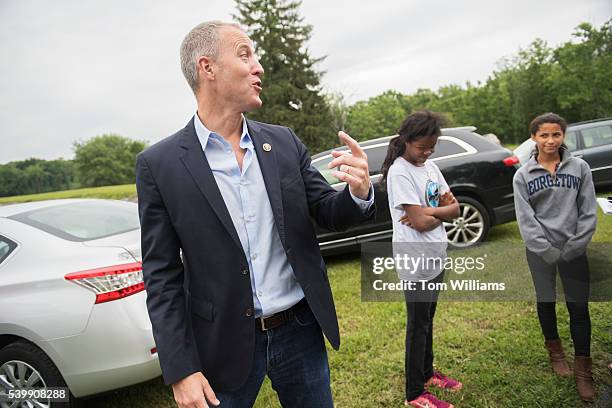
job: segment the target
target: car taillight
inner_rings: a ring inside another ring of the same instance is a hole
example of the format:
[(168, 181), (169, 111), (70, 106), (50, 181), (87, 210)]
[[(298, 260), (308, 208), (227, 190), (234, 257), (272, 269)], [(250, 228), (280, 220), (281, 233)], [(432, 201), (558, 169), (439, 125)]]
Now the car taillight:
[(83, 287), (92, 291), (96, 294), (96, 304), (102, 303), (126, 297), (142, 291), (144, 287), (142, 267), (142, 262), (136, 262), (134, 263), (124, 264), (76, 272), (65, 275), (65, 279), (73, 282)]
[(509, 167), (519, 164), (520, 162), (517, 156), (510, 156), (506, 158), (503, 161), (504, 164)]

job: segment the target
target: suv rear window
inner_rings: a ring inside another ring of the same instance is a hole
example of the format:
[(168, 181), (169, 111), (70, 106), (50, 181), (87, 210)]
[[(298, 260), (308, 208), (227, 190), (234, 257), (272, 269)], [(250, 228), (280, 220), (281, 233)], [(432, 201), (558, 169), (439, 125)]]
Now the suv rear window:
[[(379, 174), (388, 149), (388, 144), (381, 141), (382, 146), (368, 146), (362, 147), (368, 156), (368, 163), (370, 176)], [(435, 151), (430, 158), (440, 158), (448, 156), (467, 152), (466, 149), (455, 142), (447, 139), (438, 139)], [(336, 168), (328, 169), (327, 164), (334, 158), (329, 155), (324, 158), (315, 159), (314, 167), (321, 173), (328, 183), (333, 184), (338, 183), (341, 181), (333, 176), (333, 172), (337, 170)]]
[(431, 159), (435, 158), (439, 158), (455, 154), (464, 153), (468, 151), (456, 143), (450, 140), (439, 139), (435, 148), (434, 153), (430, 157)]
[(325, 158), (317, 161), (313, 165), (321, 174), (326, 180), (330, 184), (340, 183), (340, 180), (333, 176), (333, 174), (336, 170), (336, 168), (329, 169), (327, 166), (333, 158), (331, 155)]
[(134, 230), (140, 228), (137, 206), (132, 203), (117, 201), (88, 201), (59, 205), (38, 209), (15, 215), (9, 218), (29, 225), (61, 238), (72, 241), (87, 241), (115, 235)]
[[(379, 173), (386, 155), (388, 146), (385, 142), (382, 146), (367, 146), (363, 148), (368, 157), (368, 164), (370, 177)], [(313, 159), (316, 161), (312, 164), (323, 176), (329, 184), (334, 184), (342, 182), (337, 178), (332, 175), (338, 169), (336, 168), (329, 169), (327, 165), (334, 159), (330, 154), (324, 158)]]

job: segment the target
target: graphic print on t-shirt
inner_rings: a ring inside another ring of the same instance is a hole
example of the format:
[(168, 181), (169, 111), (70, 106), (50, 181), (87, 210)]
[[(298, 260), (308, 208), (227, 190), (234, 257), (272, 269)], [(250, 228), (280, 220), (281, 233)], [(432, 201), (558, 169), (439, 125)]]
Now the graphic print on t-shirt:
[(426, 183), (425, 192), (425, 201), (428, 207), (438, 207), (439, 203), (440, 195), (440, 184), (430, 179), (428, 179)]
[(393, 223), (393, 242), (414, 242), (447, 243), (447, 236), (443, 224), (429, 231), (420, 232), (408, 226), (402, 224), (400, 220), (405, 214), (404, 205), (414, 205), (425, 208), (440, 206), (443, 193), (449, 189), (444, 177), (434, 162), (427, 160), (423, 166), (416, 166), (410, 163), (402, 157), (398, 157), (389, 170), (387, 185), (390, 212)]

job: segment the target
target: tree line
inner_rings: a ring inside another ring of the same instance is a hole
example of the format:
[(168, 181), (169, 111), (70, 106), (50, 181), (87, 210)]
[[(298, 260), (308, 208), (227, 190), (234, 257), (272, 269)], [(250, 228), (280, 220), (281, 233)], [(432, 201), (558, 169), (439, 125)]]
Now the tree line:
[[(553, 48), (540, 39), (534, 40), (527, 49), (522, 49), (514, 56), (500, 61), (499, 67), (484, 82), (446, 85), (436, 90), (421, 89), (411, 94), (390, 90), (371, 98), (348, 105), (341, 94), (326, 93), (321, 84), (323, 73), (315, 68), (325, 57), (312, 57), (307, 46), (313, 27), (305, 23), (298, 11), (302, 1), (288, 0), (236, 0), (235, 20), (244, 26), (253, 41), (265, 71), (263, 79), (262, 108), (247, 114), (247, 118), (291, 127), (313, 154), (338, 145), (337, 130), (345, 130), (360, 141), (394, 134), (404, 118), (412, 111), (425, 108), (444, 113), (449, 120), (449, 126), (475, 125), (480, 133), (494, 133), (505, 143), (518, 143), (528, 137), (527, 126), (531, 119), (541, 113), (553, 110), (572, 122), (612, 116), (612, 18), (598, 28), (584, 22), (575, 29), (572, 40)], [(51, 160), (31, 159), (0, 165), (0, 197), (83, 187), (134, 183), (135, 156), (146, 147), (146, 143), (111, 134), (98, 136), (88, 141), (74, 143), (75, 160)]]
[(520, 143), (529, 136), (527, 128), (532, 118), (544, 112), (555, 112), (572, 122), (612, 116), (612, 20), (609, 20), (598, 29), (587, 23), (579, 24), (573, 35), (574, 39), (553, 49), (540, 39), (534, 40), (527, 49), (520, 50), (514, 57), (501, 61), (500, 67), (484, 83), (442, 86), (436, 92), (425, 88), (408, 95), (391, 90), (367, 100), (358, 102), (351, 106), (343, 107), (342, 98), (337, 96), (331, 99), (338, 121), (362, 140), (381, 136), (394, 134), (407, 113), (424, 108), (445, 113), (451, 125), (461, 126), (475, 125), (480, 133), (494, 133), (505, 143)]
[(394, 134), (404, 118), (412, 111), (425, 108), (444, 113), (452, 126), (475, 125), (480, 133), (494, 133), (505, 143), (519, 143), (528, 137), (527, 127), (532, 118), (544, 112), (554, 111), (572, 122), (612, 116), (612, 18), (598, 28), (584, 22), (575, 28), (573, 39), (553, 48), (541, 39), (535, 39), (528, 48), (519, 50), (515, 56), (501, 60), (498, 68), (484, 82), (446, 85), (437, 90), (421, 89), (411, 94), (404, 94), (395, 90), (389, 90), (367, 100), (348, 105), (341, 94), (326, 94), (320, 83), (323, 74), (315, 66), (326, 57), (312, 57), (307, 46), (313, 27), (305, 23), (299, 13), (301, 1), (281, 0), (236, 0), (238, 13), (233, 17), (246, 28), (265, 69), (262, 108), (247, 115), (251, 118), (292, 127), (313, 154), (331, 148), (338, 143), (336, 131), (345, 130), (360, 140), (364, 140)]
[(33, 158), (25, 160), (11, 162), (0, 166), (0, 197), (39, 193), (85, 187), (93, 187), (134, 183), (136, 155), (146, 147), (146, 142), (133, 140), (114, 134), (108, 134), (95, 137), (87, 141), (74, 143), (75, 156), (73, 160), (45, 160)]

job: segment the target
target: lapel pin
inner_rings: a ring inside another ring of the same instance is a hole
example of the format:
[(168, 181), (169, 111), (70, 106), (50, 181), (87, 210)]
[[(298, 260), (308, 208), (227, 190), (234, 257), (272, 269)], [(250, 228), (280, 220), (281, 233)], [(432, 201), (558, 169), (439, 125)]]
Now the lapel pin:
[(262, 145), (264, 151), (269, 152), (271, 151), (272, 147), (269, 143), (264, 143), (263, 146)]

